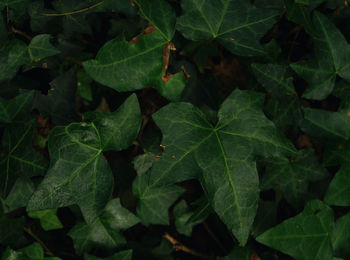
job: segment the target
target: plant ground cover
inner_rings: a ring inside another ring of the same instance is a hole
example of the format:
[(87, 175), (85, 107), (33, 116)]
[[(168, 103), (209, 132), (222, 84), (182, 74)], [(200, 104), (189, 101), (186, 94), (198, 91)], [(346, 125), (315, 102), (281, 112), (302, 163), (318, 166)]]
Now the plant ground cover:
[(1, 0), (0, 9), (0, 259), (205, 259), (274, 260), (278, 259), (321, 260), (350, 259), (350, 44), (350, 9), (348, 1), (339, 0), (37, 0)]

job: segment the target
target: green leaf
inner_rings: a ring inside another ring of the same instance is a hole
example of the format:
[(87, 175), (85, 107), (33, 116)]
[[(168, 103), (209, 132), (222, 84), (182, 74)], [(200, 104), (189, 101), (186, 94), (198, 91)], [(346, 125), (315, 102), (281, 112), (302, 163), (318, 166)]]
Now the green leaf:
[(20, 250), (22, 252), (29, 258), (27, 259), (36, 260), (44, 260), (44, 251), (40, 244), (36, 242)]
[(176, 17), (174, 9), (165, 1), (161, 0), (135, 0), (135, 2), (139, 7), (139, 11), (140, 15), (149, 21), (160, 33), (166, 41), (171, 41), (175, 32)]
[[(51, 130), (49, 137), (50, 169), (32, 197), (28, 204), (27, 211), (31, 211), (45, 209), (50, 209), (77, 204), (80, 208), (86, 221), (89, 223), (95, 220), (101, 212), (106, 204), (112, 193), (113, 187), (113, 178), (111, 170), (102, 152), (109, 142), (108, 138), (114, 141), (113, 147), (117, 147), (122, 148), (131, 145), (132, 140), (129, 135), (134, 136), (138, 129), (140, 122), (135, 122), (136, 119), (131, 112), (131, 117), (127, 114), (123, 120), (136, 128), (124, 128), (118, 133), (114, 132), (106, 135), (105, 128), (110, 124), (117, 126), (116, 118), (103, 114), (97, 119), (98, 125), (91, 123), (73, 123), (65, 127), (56, 127)], [(119, 140), (113, 135), (118, 134), (125, 136), (129, 143)], [(137, 100), (132, 96), (129, 101), (136, 106)], [(107, 126), (99, 125), (103, 121), (107, 122)]]
[(232, 53), (243, 56), (249, 56), (264, 55), (265, 53), (259, 42), (260, 39), (275, 22), (277, 14), (277, 12), (270, 10), (257, 8), (244, 0), (226, 0), (218, 2), (213, 0), (205, 0), (201, 1), (191, 0), (185, 0), (181, 2), (183, 13), (177, 20), (177, 29), (183, 34), (185, 38), (195, 41), (215, 39)]
[(101, 258), (86, 254), (84, 255), (84, 259), (87, 260), (98, 260), (102, 259), (111, 260), (131, 260), (132, 258), (132, 250), (126, 250), (117, 253), (109, 257)]
[(105, 208), (100, 216), (90, 223), (80, 223), (73, 227), (73, 229), (67, 234), (73, 238), (76, 253), (79, 255), (90, 250), (91, 249), (97, 247), (103, 248), (105, 250), (113, 250), (126, 242), (121, 232), (135, 225), (139, 222), (139, 219), (121, 205), (119, 198), (109, 201)]
[(27, 260), (27, 257), (23, 254), (25, 253), (15, 251), (8, 247), (2, 255), (1, 260)]
[(334, 225), (333, 218), (333, 210), (320, 201), (315, 200), (309, 202), (306, 206), (303, 212), (296, 216), (288, 219), (264, 233), (256, 238), (258, 242), (278, 250), (295, 258), (301, 260), (314, 259), (325, 260), (332, 259), (332, 250), (330, 234)]
[(8, 211), (11, 211), (16, 209), (20, 207), (25, 207), (27, 204), (29, 200), (35, 189), (34, 185), (30, 179), (26, 177), (19, 177), (16, 181), (11, 190), (5, 201)]
[(125, 149), (135, 140), (139, 131), (141, 124), (141, 113), (137, 97), (134, 93), (120, 106), (118, 110), (112, 113), (108, 113), (101, 111), (89, 112), (84, 114), (83, 117), (84, 120), (93, 122), (99, 132), (102, 144), (102, 149), (105, 151), (111, 150), (118, 151)]
[(32, 105), (34, 93), (34, 91), (26, 91), (7, 101), (1, 98), (0, 99), (0, 122), (5, 123), (25, 123), (32, 119), (31, 113), (32, 109)]
[(38, 35), (33, 38), (28, 46), (28, 50), (29, 56), (32, 61), (37, 61), (46, 57), (53, 56), (60, 53), (60, 51), (53, 46), (50, 42), (50, 35), (48, 34), (40, 34), (42, 35)]
[(315, 44), (315, 52), (316, 60), (303, 61), (292, 64), (291, 67), (302, 77), (309, 83), (309, 87), (303, 95), (303, 97), (311, 99), (321, 100), (327, 97), (332, 91), (334, 87), (336, 75), (350, 81), (350, 47), (343, 35), (333, 23), (329, 21), (327, 17), (318, 12), (314, 12), (313, 21), (314, 29), (313, 33), (314, 33), (313, 39)]
[(176, 205), (173, 210), (175, 219), (175, 223), (176, 229), (178, 232), (187, 236), (191, 236), (192, 230), (194, 226), (202, 222), (207, 216), (205, 215), (201, 215), (203, 216), (200, 220), (200, 218), (196, 219), (196, 221), (191, 221), (192, 216), (195, 212), (190, 210), (190, 209), (184, 199), (177, 204)]
[(347, 258), (346, 257), (350, 255), (350, 250), (349, 246), (350, 240), (350, 233), (347, 231), (350, 230), (350, 213), (347, 214), (341, 217), (335, 222), (335, 226), (332, 232), (332, 244), (334, 252), (334, 255), (340, 257), (344, 257), (345, 260)]
[(45, 231), (53, 230), (63, 228), (63, 226), (58, 217), (57, 216), (57, 209), (47, 209), (49, 210), (44, 210), (34, 211), (28, 212), (28, 216), (32, 218), (40, 219), (40, 223), (42, 227)]
[(14, 184), (17, 178), (21, 176), (25, 177), (29, 177), (43, 175), (47, 169), (48, 161), (32, 147), (33, 121), (32, 121), (24, 125), (7, 127), (4, 132), (2, 139), (2, 151), (0, 155), (0, 184), (1, 182), (0, 190), (1, 196), (5, 198)]
[(350, 166), (348, 163), (344, 163), (340, 169), (336, 174), (329, 185), (327, 192), (324, 199), (325, 202), (330, 205), (341, 206), (349, 206), (350, 204), (350, 185), (349, 178), (350, 180), (349, 167)]
[(283, 65), (273, 64), (252, 64), (253, 71), (258, 81), (271, 95), (272, 99), (269, 100), (267, 106), (268, 112), (276, 125), (286, 131), (296, 127), (302, 119), (301, 105), (299, 99), (299, 98), (294, 89), (293, 78), (286, 75), (288, 67)]
[(27, 46), (21, 41), (15, 40), (10, 42), (11, 46), (7, 56), (8, 57), (1, 61), (0, 66), (0, 83), (12, 79), (16, 74), (18, 70), (21, 66), (29, 61), (27, 49)]
[[(243, 246), (246, 242), (256, 212), (258, 201), (258, 176), (254, 160), (256, 156), (277, 156), (294, 154), (295, 150), (291, 143), (279, 132), (275, 128), (272, 122), (267, 119), (261, 111), (261, 107), (263, 103), (263, 95), (253, 92), (235, 90), (223, 103), (218, 114), (219, 122), (215, 127), (210, 124), (200, 110), (188, 103), (172, 103), (159, 110), (153, 117), (163, 134), (162, 144), (167, 148), (158, 161), (154, 163), (149, 173), (136, 178), (134, 185), (134, 194), (138, 196), (142, 206), (144, 194), (152, 194), (152, 189), (158, 187), (193, 178), (199, 178), (199, 165), (203, 172), (201, 179), (202, 185), (208, 197), (213, 208), (222, 220), (233, 233)], [(254, 132), (249, 131), (250, 127), (254, 127)], [(145, 182), (146, 186), (140, 188)]]
[(164, 85), (161, 79), (163, 74), (162, 65), (162, 54), (163, 48), (167, 41), (157, 29), (155, 32), (147, 35), (141, 35), (137, 43), (132, 44), (117, 38), (106, 43), (99, 51), (95, 60), (90, 60), (83, 62), (83, 66), (86, 71), (93, 79), (102, 84), (121, 92), (141, 89), (147, 87), (156, 87), (159, 85)]
[(267, 159), (266, 162), (266, 167), (265, 174), (262, 178), (260, 188), (264, 190), (275, 188), (281, 191), (283, 195), (289, 203), (297, 208), (304, 205), (304, 202), (307, 197), (309, 182), (313, 182), (321, 180), (325, 178), (329, 175), (325, 168), (322, 167), (317, 160), (313, 150), (301, 150), (296, 157), (287, 159), (282, 157)]
[(133, 192), (140, 200), (137, 207), (137, 214), (143, 224), (147, 226), (147, 225), (154, 224), (169, 225), (168, 209), (178, 198), (184, 191), (183, 189), (177, 186), (167, 186), (155, 188), (150, 188), (147, 185), (147, 175), (142, 175), (142, 177), (137, 179), (133, 184)]
[(346, 110), (342, 110), (338, 112), (332, 112), (319, 109), (315, 109), (306, 108), (304, 111), (304, 120), (301, 125), (301, 129), (305, 132), (311, 136), (321, 140), (335, 141), (336, 140), (348, 140), (350, 137), (350, 118)]
[(51, 87), (47, 95), (44, 95), (39, 93), (35, 96), (33, 107), (38, 109), (43, 116), (51, 116), (52, 122), (56, 125), (64, 125), (70, 123), (74, 121), (78, 121), (78, 117), (75, 112), (75, 104), (76, 80), (76, 70), (72, 68), (70, 70), (56, 78), (50, 83)]

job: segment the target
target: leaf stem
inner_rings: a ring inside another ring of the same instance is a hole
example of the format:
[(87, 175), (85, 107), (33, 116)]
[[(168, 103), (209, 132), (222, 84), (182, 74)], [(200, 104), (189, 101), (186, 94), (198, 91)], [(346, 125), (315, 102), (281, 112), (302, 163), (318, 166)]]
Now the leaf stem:
[(52, 252), (45, 244), (41, 239), (32, 232), (30, 228), (28, 228), (24, 227), (24, 231), (27, 233), (35, 240), (44, 248), (45, 252), (48, 256), (54, 257), (55, 256)]
[(184, 245), (171, 236), (170, 234), (166, 233), (165, 233), (163, 237), (170, 242), (175, 250), (176, 251), (181, 251), (185, 252), (202, 259), (212, 259), (212, 258), (199, 252)]
[(66, 16), (70, 15), (84, 12), (94, 8), (101, 5), (107, 1), (109, 0), (104, 0), (102, 1), (101, 1), (95, 4), (79, 10), (76, 10), (71, 12), (61, 13), (45, 13), (42, 15), (47, 16), (53, 17), (56, 16)]

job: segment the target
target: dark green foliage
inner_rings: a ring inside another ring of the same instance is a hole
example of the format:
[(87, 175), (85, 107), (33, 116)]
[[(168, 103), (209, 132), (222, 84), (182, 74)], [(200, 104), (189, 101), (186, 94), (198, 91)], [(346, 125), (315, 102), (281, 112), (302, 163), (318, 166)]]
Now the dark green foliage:
[(350, 259), (350, 101), (350, 52), (349, 37), (350, 2), (341, 0), (54, 0), (3, 0), (0, 4), (0, 259), (238, 259), (276, 259), (317, 260)]

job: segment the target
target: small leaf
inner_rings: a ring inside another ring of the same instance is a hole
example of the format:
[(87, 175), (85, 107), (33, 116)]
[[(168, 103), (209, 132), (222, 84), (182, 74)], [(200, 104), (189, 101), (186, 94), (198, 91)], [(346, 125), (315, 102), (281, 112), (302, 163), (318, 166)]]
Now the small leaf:
[(74, 242), (74, 246), (77, 254), (80, 255), (84, 252), (86, 252), (95, 247), (100, 247), (106, 250), (113, 250), (126, 242), (121, 232), (135, 225), (139, 222), (139, 219), (121, 205), (119, 199), (114, 199), (109, 201), (101, 215), (91, 223), (79, 223), (68, 233), (72, 238)]
[(49, 56), (53, 56), (61, 52), (53, 46), (50, 42), (50, 35), (48, 34), (40, 34), (42, 35), (38, 35), (33, 38), (28, 46), (28, 52), (31, 60), (33, 61), (37, 61), (41, 59), (45, 58)]
[(320, 201), (313, 200), (309, 202), (306, 206), (303, 212), (296, 216), (288, 219), (276, 226), (270, 229), (255, 239), (258, 241), (258, 242), (278, 250), (297, 259), (303, 260), (314, 259), (325, 260), (332, 259), (332, 250), (330, 236), (334, 223), (333, 220), (333, 210)]
[(50, 209), (46, 210), (32, 211), (28, 212), (28, 216), (32, 218), (40, 219), (40, 223), (42, 227), (45, 231), (53, 230), (63, 228), (63, 226), (58, 217), (57, 216), (57, 209)]

